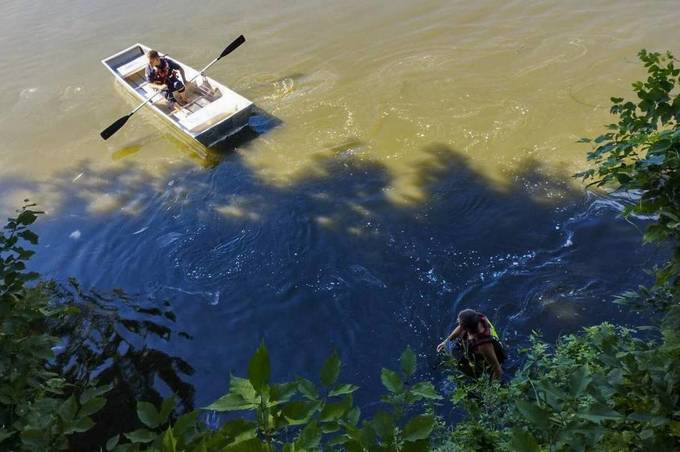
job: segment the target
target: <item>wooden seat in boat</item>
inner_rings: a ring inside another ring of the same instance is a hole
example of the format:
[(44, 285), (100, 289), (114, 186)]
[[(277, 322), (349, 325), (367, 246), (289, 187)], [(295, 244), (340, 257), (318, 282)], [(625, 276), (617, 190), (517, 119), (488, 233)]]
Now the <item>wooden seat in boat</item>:
[(123, 65), (116, 68), (116, 72), (118, 72), (122, 78), (126, 78), (136, 73), (145, 69), (148, 63), (148, 59), (146, 55), (142, 55), (137, 58)]

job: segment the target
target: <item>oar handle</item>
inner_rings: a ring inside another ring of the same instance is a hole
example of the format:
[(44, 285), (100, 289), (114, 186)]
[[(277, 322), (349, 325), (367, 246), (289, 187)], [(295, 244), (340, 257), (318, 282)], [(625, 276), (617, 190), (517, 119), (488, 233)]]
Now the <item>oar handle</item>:
[(195, 78), (199, 75), (206, 72), (209, 68), (217, 62), (220, 58), (215, 58), (199, 72), (200, 73), (193, 78)]
[(205, 72), (220, 59), (216, 58), (213, 60), (187, 82), (187, 85), (192, 82)]
[(129, 113), (129, 116), (133, 115), (135, 113), (143, 107), (157, 96), (159, 95), (161, 91), (158, 91), (155, 93), (150, 97), (146, 99), (143, 103), (138, 106), (133, 110)]

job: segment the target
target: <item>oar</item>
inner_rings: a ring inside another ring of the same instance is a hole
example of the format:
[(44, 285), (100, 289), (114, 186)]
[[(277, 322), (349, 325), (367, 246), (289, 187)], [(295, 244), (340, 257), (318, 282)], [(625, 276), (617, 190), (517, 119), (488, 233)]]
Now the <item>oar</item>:
[[(105, 140), (109, 138), (125, 125), (125, 124), (134, 114), (157, 96), (161, 92), (159, 91), (147, 99), (128, 114), (118, 119), (108, 127), (100, 133), (101, 137)], [(214, 64), (222, 58), (232, 52), (245, 42), (245, 37), (241, 35), (227, 46), (218, 57), (213, 60), (195, 76), (187, 83), (192, 81), (209, 69)]]

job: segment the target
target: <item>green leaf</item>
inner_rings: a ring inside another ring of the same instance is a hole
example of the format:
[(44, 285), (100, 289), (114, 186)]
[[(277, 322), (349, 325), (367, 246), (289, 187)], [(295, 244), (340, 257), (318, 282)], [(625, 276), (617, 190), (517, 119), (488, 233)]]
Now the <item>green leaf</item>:
[(328, 395), (330, 397), (339, 396), (353, 393), (354, 392), (359, 389), (359, 387), (355, 385), (349, 384), (344, 384), (342, 385), (337, 387), (329, 392)]
[(439, 395), (431, 382), (426, 381), (424, 382), (420, 382), (414, 385), (409, 391), (413, 394), (421, 398), (431, 400), (439, 400), (443, 397)]
[(38, 244), (38, 239), (39, 239), (38, 235), (33, 232), (29, 230), (25, 230), (17, 234), (30, 243), (34, 245)]
[(176, 403), (176, 398), (174, 395), (170, 397), (163, 400), (159, 414), (159, 418), (161, 425), (167, 422), (170, 415), (175, 407)]
[(254, 438), (249, 440), (231, 444), (224, 448), (223, 451), (236, 452), (263, 452), (271, 450), (263, 444), (258, 438)]
[(544, 429), (550, 428), (549, 427), (550, 412), (545, 409), (540, 407), (534, 403), (521, 400), (517, 400), (516, 405), (521, 414), (531, 423), (536, 424), (539, 428)]
[(249, 440), (256, 437), (257, 433), (257, 425), (253, 422), (247, 421), (243, 419), (236, 419), (226, 423), (220, 428), (219, 432), (231, 440), (231, 444), (235, 444), (241, 442)]
[(628, 174), (622, 173), (615, 173), (615, 177), (616, 177), (618, 183), (622, 186), (624, 186), (629, 183), (632, 179)]
[(310, 381), (306, 379), (302, 378), (297, 378), (297, 388), (300, 393), (306, 398), (310, 400), (315, 400), (319, 398), (319, 394), (314, 384)]
[(422, 440), (428, 438), (434, 428), (435, 422), (434, 416), (430, 415), (420, 415), (412, 418), (406, 425), (403, 432), (403, 439), (406, 441), (413, 441)]
[(355, 426), (357, 425), (360, 419), (361, 413), (361, 411), (359, 407), (354, 407), (348, 411), (345, 417), (346, 418), (346, 422), (350, 425)]
[[(80, 397), (80, 403), (83, 404), (87, 403), (90, 400), (95, 397), (98, 397), (108, 392), (112, 389), (113, 385), (108, 383), (107, 385), (103, 385), (95, 387), (90, 387), (84, 390)], [(77, 308), (73, 306), (69, 306), (69, 309)], [(77, 309), (75, 313), (80, 312)]]
[(22, 224), (27, 226), (33, 224), (37, 218), (36, 213), (38, 213), (30, 210), (25, 210), (20, 213), (16, 219), (17, 224)]
[(416, 360), (416, 356), (410, 346), (407, 346), (400, 358), (400, 362), (402, 371), (407, 378), (415, 373), (417, 361)]
[(152, 429), (158, 427), (162, 421), (160, 417), (159, 413), (154, 405), (148, 402), (144, 401), (138, 401), (137, 404), (137, 414), (139, 419), (141, 420), (143, 424)]
[(105, 398), (101, 397), (97, 397), (89, 400), (86, 403), (82, 404), (78, 413), (79, 416), (89, 416), (97, 412), (104, 407), (107, 402)]
[(230, 392), (236, 394), (240, 395), (246, 402), (253, 403), (257, 403), (258, 401), (257, 393), (250, 380), (238, 377), (232, 375), (230, 378)]
[(118, 434), (112, 437), (107, 441), (105, 446), (107, 451), (112, 451), (117, 445), (120, 439), (120, 435)]
[(400, 450), (402, 452), (428, 452), (431, 450), (429, 446), (429, 440), (418, 440), (420, 441), (405, 442), (403, 446)]
[(325, 362), (321, 369), (320, 374), (320, 380), (322, 384), (327, 387), (331, 387), (336, 382), (340, 372), (341, 362), (338, 355), (335, 350), (331, 355)]
[(161, 452), (176, 452), (176, 447), (177, 441), (174, 437), (173, 432), (171, 427), (168, 427), (166, 431), (165, 431), (161, 440)]
[(512, 433), (512, 439), (511, 444), (514, 450), (521, 452), (540, 452), (540, 448), (536, 440), (532, 434), (528, 431), (515, 428)]
[(206, 410), (210, 410), (220, 412), (229, 411), (250, 410), (255, 409), (258, 405), (245, 401), (239, 394), (228, 393), (216, 401), (204, 408)]
[(313, 421), (306, 426), (300, 433), (300, 434), (294, 443), (295, 449), (303, 451), (317, 449), (319, 446), (321, 439), (321, 432), (319, 428), (317, 423)]
[(76, 416), (78, 408), (78, 405), (74, 395), (72, 395), (62, 403), (57, 410), (57, 413), (63, 421), (68, 422), (72, 420)]
[(399, 375), (395, 372), (389, 369), (383, 368), (381, 372), (381, 380), (386, 389), (394, 393), (402, 393), (404, 389), (403, 383)]
[(124, 436), (130, 441), (135, 444), (143, 443), (147, 443), (153, 441), (157, 437), (156, 433), (146, 429), (139, 429), (129, 433), (125, 433)]
[(643, 429), (639, 434), (640, 438), (644, 441), (646, 441), (651, 440), (654, 436), (654, 430), (650, 429)]
[(351, 396), (347, 396), (347, 397), (338, 402), (330, 402), (325, 404), (318, 418), (322, 421), (334, 421), (340, 418), (352, 408), (352, 400)]
[(605, 406), (592, 406), (587, 411), (583, 412), (576, 413), (577, 417), (597, 423), (608, 420), (617, 421), (623, 420), (624, 416), (620, 413)]
[(90, 417), (82, 417), (70, 424), (68, 426), (64, 431), (64, 434), (68, 435), (74, 433), (80, 433), (85, 432), (91, 429), (95, 424)]
[(271, 370), (270, 367), (270, 362), (268, 352), (263, 341), (251, 358), (248, 368), (248, 378), (253, 387), (258, 393), (262, 393), (268, 384), (269, 382)]
[(670, 427), (671, 435), (677, 438), (680, 438), (680, 421), (672, 420), (670, 424)]
[(3, 427), (0, 427), (0, 443), (13, 436), (13, 435), (17, 432), (8, 430)]
[(395, 432), (395, 426), (396, 428), (394, 417), (392, 414), (384, 411), (378, 411), (374, 416), (370, 423), (370, 424), (375, 431), (382, 439), (390, 444), (394, 442)]
[(183, 415), (178, 418), (173, 427), (174, 431), (179, 437), (183, 436), (190, 427), (195, 426), (196, 421), (199, 415), (199, 411), (193, 411)]
[(41, 430), (25, 429), (20, 433), (22, 444), (24, 447), (28, 446), (28, 450), (40, 450), (38, 451), (48, 450), (48, 442), (49, 438), (45, 431)]
[(575, 372), (571, 375), (570, 380), (570, 394), (574, 397), (581, 395), (588, 385), (592, 380), (592, 377), (589, 375), (587, 366), (582, 365), (577, 368)]
[(661, 416), (655, 416), (650, 414), (644, 413), (633, 413), (629, 415), (628, 414), (627, 419), (630, 420), (645, 423), (649, 423), (656, 427), (672, 423), (671, 420), (672, 419)]
[(289, 401), (297, 392), (297, 382), (291, 382), (293, 383), (275, 384), (271, 386), (270, 395), (270, 400), (278, 404)]
[(325, 446), (332, 448), (330, 449), (332, 450), (336, 450), (336, 447), (339, 446), (345, 445), (350, 439), (346, 436), (338, 435), (324, 442)]
[(332, 421), (330, 422), (325, 422), (320, 424), (320, 428), (322, 432), (322, 434), (326, 434), (333, 433), (339, 430), (340, 428), (339, 422)]
[(296, 400), (282, 405), (282, 413), (289, 425), (299, 425), (307, 423), (312, 416), (321, 407), (321, 402), (315, 401)]

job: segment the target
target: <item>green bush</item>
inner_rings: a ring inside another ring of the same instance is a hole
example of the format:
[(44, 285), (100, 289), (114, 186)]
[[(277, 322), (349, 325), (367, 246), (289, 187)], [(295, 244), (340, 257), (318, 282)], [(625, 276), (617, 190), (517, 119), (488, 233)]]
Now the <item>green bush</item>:
[(173, 424), (168, 423), (168, 416), (174, 401), (165, 401), (160, 410), (145, 402), (138, 402), (138, 417), (147, 427), (109, 440), (106, 448), (117, 452), (145, 450), (173, 451), (178, 450), (198, 451), (211, 450), (248, 451), (298, 451), (337, 448), (353, 451), (370, 450), (420, 451), (429, 449), (429, 439), (436, 423), (432, 405), (441, 398), (430, 382), (409, 382), (416, 370), (416, 356), (409, 348), (401, 355), (399, 371), (382, 369), (381, 380), (388, 393), (383, 397), (384, 407), (369, 418), (361, 419), (361, 410), (354, 405), (352, 394), (359, 388), (355, 385), (338, 382), (341, 369), (341, 361), (335, 352), (326, 360), (319, 374), (320, 386), (302, 377), (290, 382), (274, 384), (270, 381), (271, 368), (267, 348), (261, 344), (250, 360), (247, 378), (231, 376), (228, 393), (203, 410), (215, 412), (240, 412), (239, 417), (226, 421), (214, 430), (210, 430), (198, 419), (199, 413), (195, 411), (184, 415)]
[(109, 387), (95, 387), (88, 383), (78, 387), (68, 384), (64, 377), (49, 369), (49, 362), (55, 358), (52, 348), (56, 345), (58, 338), (50, 334), (46, 324), (51, 320), (58, 320), (74, 312), (72, 306), (56, 306), (51, 304), (40, 287), (29, 288), (28, 283), (37, 279), (38, 275), (26, 270), (26, 263), (34, 253), (25, 244), (36, 245), (39, 237), (28, 228), (41, 212), (32, 210), (33, 205), (25, 205), (16, 218), (10, 218), (0, 237), (0, 351), (0, 446), (5, 450), (61, 450), (69, 448), (68, 435), (89, 430), (94, 424), (90, 416), (100, 410), (106, 402), (102, 395), (108, 391)]
[(678, 244), (680, 232), (680, 68), (675, 67), (676, 60), (670, 52), (663, 54), (641, 50), (638, 56), (648, 71), (648, 80), (632, 83), (637, 100), (628, 102), (622, 98), (612, 98), (611, 113), (617, 117), (617, 121), (607, 126), (609, 131), (593, 139), (583, 139), (582, 142), (592, 142), (595, 146), (587, 158), (596, 166), (578, 174), (593, 185), (638, 193), (639, 198), (625, 208), (624, 216), (638, 215), (653, 216), (657, 220), (647, 227), (644, 236), (645, 242), (670, 243), (674, 248), (673, 256), (667, 264), (655, 271), (656, 283), (652, 288), (643, 288), (638, 292), (629, 292), (620, 297), (621, 302), (648, 305), (656, 309), (666, 310), (680, 299), (680, 251)]

